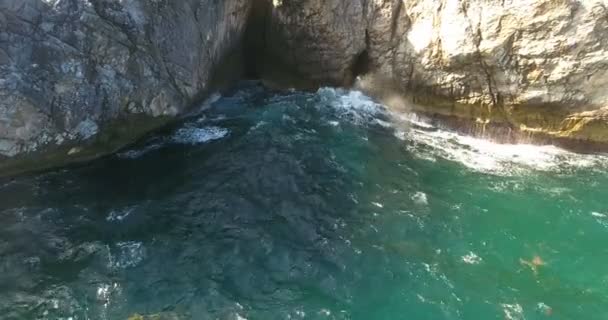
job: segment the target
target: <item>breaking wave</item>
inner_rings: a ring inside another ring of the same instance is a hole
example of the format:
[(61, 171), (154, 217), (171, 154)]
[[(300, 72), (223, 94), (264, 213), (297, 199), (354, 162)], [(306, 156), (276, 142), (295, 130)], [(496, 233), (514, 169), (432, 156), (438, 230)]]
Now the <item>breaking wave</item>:
[(361, 92), (327, 88), (321, 88), (318, 93), (327, 106), (334, 108), (341, 119), (359, 124), (378, 125), (385, 128), (392, 128), (396, 137), (404, 141), (408, 150), (416, 157), (430, 161), (435, 161), (439, 158), (457, 162), (472, 170), (488, 173), (502, 175), (520, 174), (527, 170), (546, 171), (553, 171), (565, 169), (588, 168), (596, 168), (604, 166), (608, 159), (608, 155), (586, 154), (576, 153), (551, 145), (513, 144), (505, 144), (462, 134), (444, 129), (436, 126), (416, 115), (392, 112), (381, 104), (375, 102)]
[(202, 144), (221, 139), (229, 135), (230, 131), (228, 129), (215, 126), (201, 127), (196, 127), (189, 125), (178, 129), (169, 137), (150, 139), (152, 140), (146, 142), (144, 146), (139, 148), (134, 148), (117, 153), (117, 157), (124, 159), (137, 159), (149, 153), (163, 148), (172, 144), (195, 145)]
[(213, 140), (217, 140), (225, 137), (229, 134), (229, 130), (224, 128), (218, 127), (212, 126), (214, 127), (202, 127), (204, 128), (190, 127), (182, 128), (177, 130), (172, 137), (172, 141), (176, 143), (196, 145), (195, 144), (205, 143)]

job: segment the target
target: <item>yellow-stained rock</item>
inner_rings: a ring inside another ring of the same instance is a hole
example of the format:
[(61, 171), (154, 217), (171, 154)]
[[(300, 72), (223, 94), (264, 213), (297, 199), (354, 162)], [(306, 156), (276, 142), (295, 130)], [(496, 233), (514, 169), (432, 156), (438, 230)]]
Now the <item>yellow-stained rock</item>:
[(162, 313), (158, 313), (146, 315), (142, 315), (137, 313), (131, 316), (126, 320), (182, 320), (187, 319), (186, 317), (177, 313), (173, 312), (160, 312)]

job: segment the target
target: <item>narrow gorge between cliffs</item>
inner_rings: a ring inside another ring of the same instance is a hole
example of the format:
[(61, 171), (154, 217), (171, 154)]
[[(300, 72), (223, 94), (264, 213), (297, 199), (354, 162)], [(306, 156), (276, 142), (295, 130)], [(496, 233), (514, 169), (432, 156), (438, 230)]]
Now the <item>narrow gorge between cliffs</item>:
[(550, 143), (585, 152), (607, 151), (608, 145), (608, 54), (608, 0), (579, 1), (515, 0), (497, 2), (477, 0), (250, 0), (187, 0), (176, 2), (159, 0), (5, 0), (0, 3), (0, 177), (94, 159), (114, 152), (146, 134), (189, 114), (195, 106), (215, 92), (228, 89), (241, 79), (260, 79), (270, 88), (314, 91), (324, 86), (357, 88), (398, 112), (413, 111), (439, 120), (455, 129), (471, 134), (484, 133), (503, 142)]
[(395, 320), (495, 320), (608, 319), (608, 198), (608, 0), (0, 0), (0, 320)]

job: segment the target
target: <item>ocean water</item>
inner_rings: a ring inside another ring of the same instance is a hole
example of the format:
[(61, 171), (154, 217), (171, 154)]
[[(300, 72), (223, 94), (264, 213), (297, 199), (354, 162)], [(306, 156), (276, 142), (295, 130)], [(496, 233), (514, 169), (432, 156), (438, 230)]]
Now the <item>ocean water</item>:
[(0, 181), (0, 319), (263, 319), (512, 319), (608, 319), (608, 156), (575, 154), (552, 146), (504, 145), (453, 133), (415, 115), (392, 113), (359, 92), (324, 88), (315, 93), (270, 91), (255, 83), (244, 83), (232, 92), (211, 101), (195, 115), (112, 156), (88, 163)]

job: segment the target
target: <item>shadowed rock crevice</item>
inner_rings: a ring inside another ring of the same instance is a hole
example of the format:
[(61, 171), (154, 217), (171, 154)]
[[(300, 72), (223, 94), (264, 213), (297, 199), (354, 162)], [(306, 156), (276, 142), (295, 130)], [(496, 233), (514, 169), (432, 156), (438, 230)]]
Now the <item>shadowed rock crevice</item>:
[[(372, 71), (371, 61), (367, 48), (365, 50), (358, 54), (351, 68), (350, 67), (353, 80), (359, 76), (363, 76), (367, 74)], [(354, 82), (350, 84), (351, 86)]]
[(242, 45), (245, 70), (245, 77), (252, 79), (258, 79), (262, 76), (264, 67), (266, 63), (264, 55), (267, 45), (267, 29), (270, 22), (272, 11), (272, 3), (267, 0), (252, 0), (252, 7), (246, 27), (243, 47)]
[(270, 13), (267, 17), (264, 30), (265, 38), (262, 55), (261, 76), (268, 84), (284, 87), (288, 85), (296, 88), (313, 89), (320, 86), (349, 86), (353, 81), (354, 77), (352, 68), (356, 63), (357, 57), (366, 50), (365, 35), (366, 25), (362, 1), (273, 1), (270, 5)]

